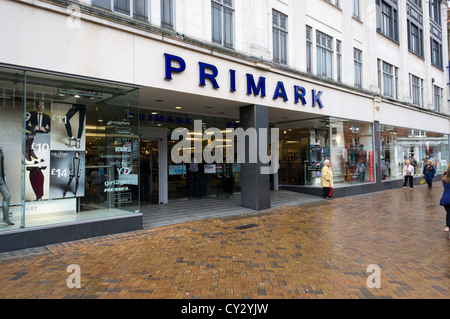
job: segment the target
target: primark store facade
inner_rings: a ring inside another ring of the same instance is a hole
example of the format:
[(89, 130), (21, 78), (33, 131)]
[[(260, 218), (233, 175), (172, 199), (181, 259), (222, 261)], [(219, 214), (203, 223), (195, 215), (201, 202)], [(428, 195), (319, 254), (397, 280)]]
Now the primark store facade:
[[(415, 164), (418, 179), (426, 159), (431, 159), (440, 176), (449, 161), (448, 116), (364, 89), (357, 88), (199, 41), (179, 34), (121, 18), (88, 4), (81, 5), (79, 25), (68, 25), (67, 1), (4, 1), (0, 13), (0, 27), (16, 31), (5, 35), (0, 48), (0, 148), (1, 172), (0, 180), (3, 220), (0, 224), (1, 252), (83, 238), (142, 229), (142, 206), (150, 207), (188, 198), (222, 198), (241, 193), (241, 205), (256, 210), (270, 209), (270, 193), (281, 189), (321, 196), (320, 169), (325, 159), (329, 159), (334, 172), (335, 196), (345, 196), (401, 187), (403, 165), (407, 159)], [(254, 140), (250, 133), (242, 143), (227, 133), (255, 129), (259, 133)], [(215, 161), (204, 161), (207, 150), (214, 156)], [(254, 150), (260, 155), (250, 161)], [(261, 172), (269, 166), (269, 174)]]

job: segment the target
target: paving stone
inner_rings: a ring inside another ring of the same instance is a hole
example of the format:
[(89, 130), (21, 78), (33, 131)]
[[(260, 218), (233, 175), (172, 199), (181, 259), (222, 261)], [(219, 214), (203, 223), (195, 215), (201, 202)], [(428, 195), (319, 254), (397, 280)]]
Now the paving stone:
[[(228, 298), (237, 299), (287, 298), (301, 299), (340, 298), (353, 299), (448, 299), (450, 283), (448, 256), (449, 243), (448, 234), (444, 232), (445, 210), (438, 204), (444, 188), (436, 182), (432, 191), (421, 185), (406, 193), (402, 188), (382, 192), (276, 208), (262, 214), (253, 213), (237, 218), (214, 218), (59, 244), (0, 256), (0, 298), (109, 299), (150, 299), (204, 299)], [(72, 273), (67, 273), (67, 265), (79, 264), (81, 273), (81, 288), (67, 288), (67, 279)], [(379, 264), (381, 271), (381, 289), (368, 288), (367, 281), (371, 273), (367, 271), (368, 265)]]

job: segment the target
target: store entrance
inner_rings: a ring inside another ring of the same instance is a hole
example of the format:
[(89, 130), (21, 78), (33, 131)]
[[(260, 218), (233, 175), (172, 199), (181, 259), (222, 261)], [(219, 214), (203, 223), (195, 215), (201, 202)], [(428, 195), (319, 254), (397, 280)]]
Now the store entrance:
[(140, 162), (141, 190), (141, 201), (157, 204), (161, 204), (160, 193), (160, 145), (161, 141), (158, 139), (150, 139), (146, 140), (141, 140)]

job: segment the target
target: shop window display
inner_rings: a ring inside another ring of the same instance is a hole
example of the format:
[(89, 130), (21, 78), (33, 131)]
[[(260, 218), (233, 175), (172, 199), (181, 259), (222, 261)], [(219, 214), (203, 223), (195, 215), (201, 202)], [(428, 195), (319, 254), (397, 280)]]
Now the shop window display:
[(372, 124), (328, 118), (327, 119), (302, 121), (280, 125), (280, 160), (279, 183), (283, 185), (320, 186), (320, 173), (324, 160), (328, 159), (334, 175), (334, 182), (336, 186), (350, 184), (371, 182), (375, 181), (373, 150), (373, 141)]
[(3, 151), (4, 172), (3, 185), (7, 185), (10, 195), (9, 206), (7, 192), (3, 191), (3, 208), (8, 207), (9, 226), (0, 229), (23, 228), (128, 214), (139, 211), (138, 167), (139, 163), (139, 147), (134, 147), (138, 141), (138, 122), (127, 117), (130, 111), (137, 112), (138, 96), (136, 88), (52, 75), (36, 72), (14, 70), (3, 68), (0, 71), (0, 102), (2, 115), (0, 119), (2, 126), (6, 132), (0, 136), (0, 146)]
[(423, 168), (429, 158), (436, 169), (436, 174), (442, 174), (445, 170), (447, 166), (447, 158), (449, 157), (448, 136), (443, 134), (420, 130), (389, 126), (384, 125), (380, 125), (381, 170), (382, 180), (386, 180), (403, 179), (402, 172), (406, 159), (414, 166), (414, 176), (421, 176)]

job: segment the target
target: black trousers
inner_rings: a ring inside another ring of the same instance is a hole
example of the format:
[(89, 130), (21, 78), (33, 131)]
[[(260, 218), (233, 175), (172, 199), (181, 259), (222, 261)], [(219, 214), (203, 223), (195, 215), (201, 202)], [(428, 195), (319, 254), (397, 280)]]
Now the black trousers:
[(332, 196), (332, 188), (328, 187), (323, 187), (323, 198), (331, 198)]
[(413, 176), (405, 176), (404, 180), (403, 187), (407, 187), (406, 186), (409, 179), (409, 184), (410, 188), (413, 188)]
[(444, 207), (446, 211), (446, 227), (450, 227), (450, 205), (444, 205)]
[(78, 133), (77, 138), (80, 139), (82, 135), (84, 127), (84, 123), (86, 114), (86, 105), (84, 105), (74, 104), (67, 112), (65, 116), (66, 116), (66, 122), (65, 126), (67, 131), (68, 137), (72, 137), (72, 129), (70, 121), (73, 116), (78, 112), (79, 112), (79, 120)]

